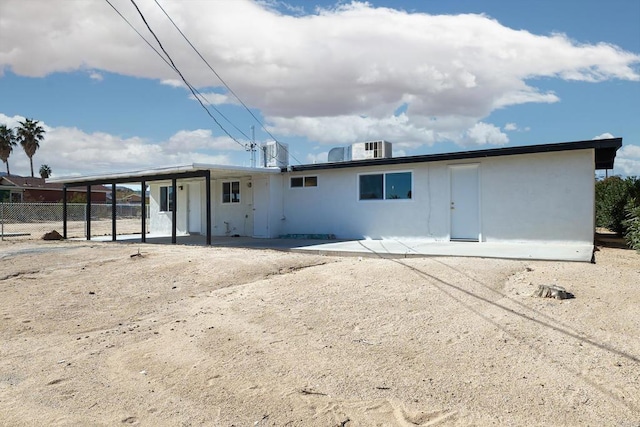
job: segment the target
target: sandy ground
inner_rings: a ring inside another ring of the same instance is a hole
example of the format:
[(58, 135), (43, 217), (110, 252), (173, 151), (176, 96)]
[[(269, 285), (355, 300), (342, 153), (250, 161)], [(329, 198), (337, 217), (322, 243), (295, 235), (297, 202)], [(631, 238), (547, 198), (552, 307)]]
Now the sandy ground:
[[(55, 230), (62, 234), (63, 232), (63, 225), (62, 221), (55, 221), (51, 222), (11, 223), (3, 224), (2, 231), (7, 234), (3, 239), (8, 241), (23, 240), (35, 240), (39, 239), (46, 233)], [(141, 218), (124, 218), (116, 220), (116, 234), (140, 234), (141, 230)], [(91, 223), (91, 236), (98, 236), (111, 235), (112, 231), (112, 224), (111, 220), (93, 220)], [(86, 236), (86, 225), (85, 221), (68, 221), (67, 228), (67, 238), (82, 238)]]
[[(450, 258), (383, 259), (350, 257), (338, 258), (263, 250), (80, 242), (6, 241), (0, 244), (0, 425), (21, 426), (51, 425), (244, 426), (347, 426), (513, 425), (640, 426), (640, 255), (630, 250), (606, 248), (597, 253), (597, 264)], [(530, 296), (539, 283), (564, 285), (576, 298), (560, 301)]]

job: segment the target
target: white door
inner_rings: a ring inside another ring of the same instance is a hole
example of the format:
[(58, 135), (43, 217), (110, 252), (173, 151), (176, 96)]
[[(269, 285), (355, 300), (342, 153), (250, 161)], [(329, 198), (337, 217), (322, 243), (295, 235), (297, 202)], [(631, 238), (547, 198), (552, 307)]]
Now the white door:
[(199, 182), (192, 182), (188, 184), (188, 201), (187, 205), (188, 209), (188, 232), (191, 233), (197, 234), (201, 233), (202, 227), (202, 219), (201, 210), (202, 206), (201, 199), (202, 196), (201, 191), (201, 186)]
[(258, 178), (253, 180), (252, 190), (253, 194), (253, 237), (269, 237), (268, 223), (269, 219), (269, 197), (268, 178)]
[(450, 182), (451, 190), (450, 213), (450, 240), (478, 241), (480, 233), (479, 208), (479, 183), (478, 164), (472, 165), (458, 165), (450, 167)]

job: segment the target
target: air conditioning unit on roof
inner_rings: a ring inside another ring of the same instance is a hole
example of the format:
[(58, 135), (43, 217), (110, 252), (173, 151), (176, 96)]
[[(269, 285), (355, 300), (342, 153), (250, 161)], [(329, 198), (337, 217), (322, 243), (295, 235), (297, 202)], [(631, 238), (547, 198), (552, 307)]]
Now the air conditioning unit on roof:
[(288, 144), (280, 143), (276, 141), (271, 141), (262, 145), (263, 163), (265, 167), (273, 167), (286, 168), (289, 164), (289, 159)]
[(374, 159), (391, 158), (392, 156), (392, 145), (389, 141), (380, 140), (378, 141), (360, 142), (352, 144), (351, 149), (351, 156), (352, 160)]

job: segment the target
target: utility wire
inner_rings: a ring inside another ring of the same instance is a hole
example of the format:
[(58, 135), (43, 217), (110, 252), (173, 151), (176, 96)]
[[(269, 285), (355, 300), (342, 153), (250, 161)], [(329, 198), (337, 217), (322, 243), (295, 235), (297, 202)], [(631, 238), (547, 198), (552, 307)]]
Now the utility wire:
[(251, 110), (231, 88), (226, 82), (215, 70), (192, 43), (167, 12), (160, 4), (158, 0), (154, 0), (156, 4), (162, 11), (176, 29), (190, 46), (226, 88), (240, 103), (245, 109), (255, 120), (266, 133), (279, 145), (299, 164), (302, 163), (290, 153), (285, 146), (278, 142), (276, 138), (268, 131), (264, 125), (255, 115)]
[[(105, 0), (112, 8), (145, 42), (163, 61), (181, 77), (184, 83), (191, 91), (195, 98), (219, 127), (233, 140), (245, 149), (245, 145), (232, 136), (218, 121), (204, 104), (201, 99), (207, 100), (199, 91), (188, 82), (177, 68), (167, 53), (162, 47), (162, 45), (148, 25), (146, 26), (153, 35), (167, 57), (163, 56), (133, 25), (109, 0)], [(248, 140), (250, 139), (247, 135), (227, 118), (223, 113), (213, 106), (210, 107), (214, 110)], [(136, 4), (132, 1), (133, 4), (141, 15), (146, 25), (146, 21), (142, 15)]]
[(155, 33), (150, 26), (143, 14), (134, 0), (130, 0), (132, 4), (133, 4), (145, 25), (156, 41), (161, 50), (162, 50), (176, 72), (188, 87), (196, 99), (207, 113), (224, 132), (226, 134), (238, 144), (244, 148), (245, 146), (228, 132), (209, 110), (205, 105), (194, 89), (177, 67), (171, 57), (166, 50)]

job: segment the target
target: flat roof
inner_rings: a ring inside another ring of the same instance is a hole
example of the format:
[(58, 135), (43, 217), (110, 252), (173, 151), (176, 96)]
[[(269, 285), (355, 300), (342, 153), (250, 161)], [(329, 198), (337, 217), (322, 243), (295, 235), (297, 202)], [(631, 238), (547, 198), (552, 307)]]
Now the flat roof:
[(179, 178), (202, 177), (205, 171), (209, 171), (211, 177), (224, 177), (233, 178), (261, 174), (278, 174), (281, 172), (279, 168), (257, 168), (228, 165), (219, 165), (195, 163), (190, 165), (177, 166), (108, 174), (71, 177), (64, 177), (48, 179), (47, 183), (61, 183), (70, 186), (131, 183), (138, 183), (143, 180), (147, 181), (162, 180), (174, 178)]
[(567, 151), (589, 149), (595, 149), (595, 170), (612, 169), (617, 150), (622, 146), (622, 138), (603, 139), (557, 143), (510, 147), (436, 154), (374, 159), (355, 160), (340, 162), (323, 163), (294, 166), (287, 168), (282, 168), (282, 171), (306, 171), (373, 166), (418, 163), (442, 161), (471, 159), (515, 155)]
[(284, 168), (257, 168), (238, 166), (194, 163), (187, 165), (143, 170), (99, 175), (71, 177), (64, 177), (47, 179), (47, 183), (60, 183), (68, 187), (87, 185), (94, 185), (132, 183), (138, 183), (142, 181), (151, 181), (166, 180), (174, 178), (181, 179), (204, 177), (207, 172), (213, 178), (236, 178), (246, 176), (262, 174), (276, 174), (289, 171), (308, 171), (373, 166), (419, 163), (442, 161), (471, 159), (515, 155), (593, 149), (595, 150), (595, 170), (612, 169), (617, 150), (622, 146), (622, 137), (605, 139), (522, 146), (498, 148), (437, 154), (359, 160), (291, 166)]

